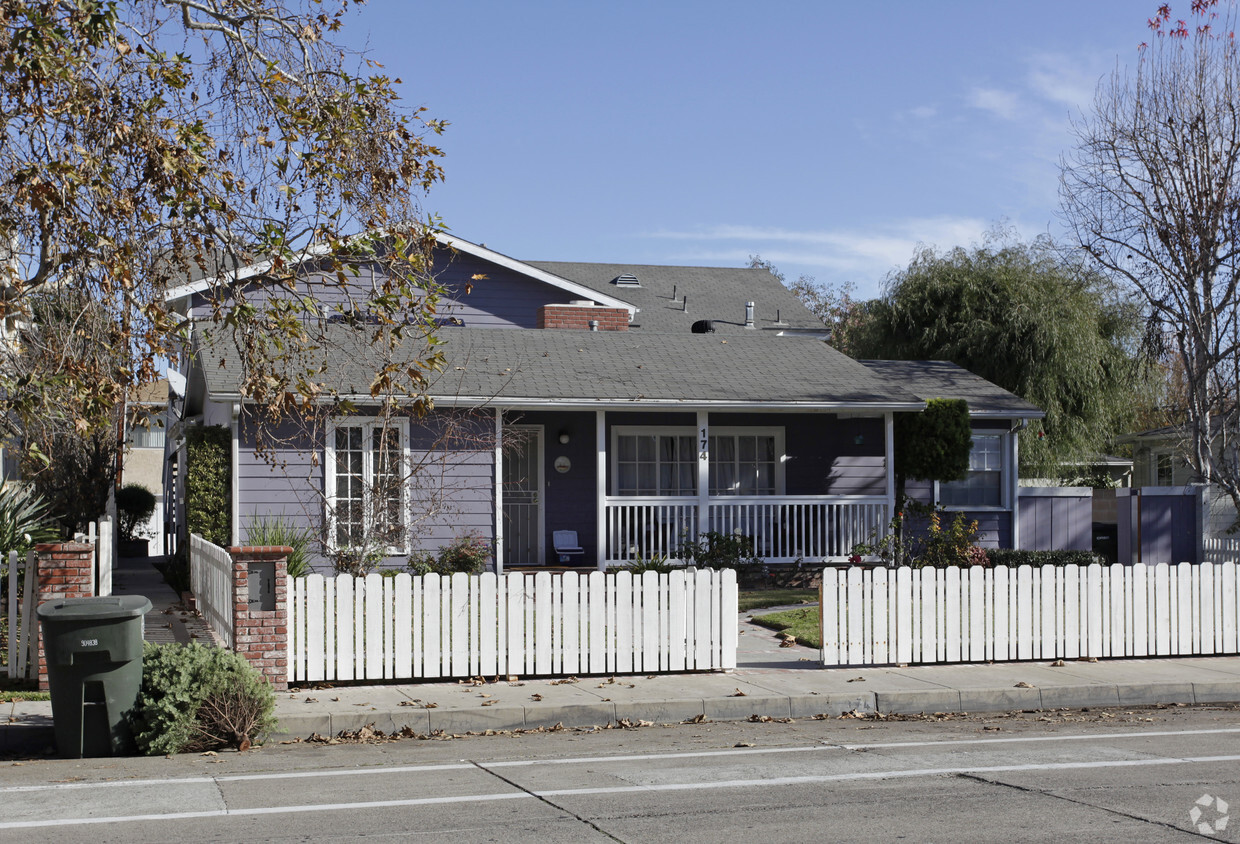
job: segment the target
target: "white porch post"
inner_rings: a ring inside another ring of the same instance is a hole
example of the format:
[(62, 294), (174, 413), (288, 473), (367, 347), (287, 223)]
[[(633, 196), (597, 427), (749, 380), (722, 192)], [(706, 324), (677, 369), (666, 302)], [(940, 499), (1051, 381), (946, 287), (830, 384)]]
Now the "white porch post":
[(710, 529), (709, 498), (709, 411), (699, 410), (697, 414), (698, 464), (697, 490), (698, 506), (697, 533), (699, 538)]
[(233, 546), (240, 546), (240, 470), (239, 466), (240, 436), (240, 422), (242, 407), (241, 403), (234, 403), (232, 407), (231, 420), (231, 454), (230, 458), (231, 472), (231, 507), (230, 511), (231, 529), (231, 542)]
[(894, 413), (889, 411), (884, 414), (885, 454), (885, 472), (887, 509), (886, 518), (887, 524), (894, 518), (897, 506), (895, 498), (896, 490), (894, 467)]
[(1019, 471), (1019, 429), (1009, 435), (1010, 445), (1009, 497), (1011, 510), (1011, 544), (1013, 549), (1018, 549), (1022, 547), (1020, 539), (1020, 528)]
[(607, 493), (606, 476), (607, 461), (605, 411), (596, 409), (595, 419), (596, 423), (596, 565), (599, 572), (606, 569), (607, 530), (606, 517), (606, 497)]
[(503, 502), (503, 487), (502, 483), (503, 475), (503, 410), (497, 406), (494, 411), (494, 505), (495, 509), (494, 548), (495, 569), (497, 576), (502, 575), (504, 562), (503, 557), (504, 533)]

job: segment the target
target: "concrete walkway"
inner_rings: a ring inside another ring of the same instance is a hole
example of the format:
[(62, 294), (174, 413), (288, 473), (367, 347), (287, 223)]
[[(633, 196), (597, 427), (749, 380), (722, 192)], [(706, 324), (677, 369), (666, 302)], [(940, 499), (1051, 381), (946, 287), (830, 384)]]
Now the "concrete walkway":
[[(555, 727), (588, 727), (627, 722), (676, 723), (698, 719), (725, 720), (832, 717), (847, 713), (925, 713), (1240, 702), (1240, 656), (1071, 662), (1059, 667), (1048, 662), (836, 669), (820, 668), (817, 650), (798, 646), (783, 648), (771, 631), (749, 623), (741, 616), (737, 670), (730, 673), (588, 677), (547, 680), (488, 678), (465, 682), (437, 682), (380, 686), (308, 686), (276, 695), (281, 736), (305, 738), (314, 733), (329, 736), (370, 725), (387, 733), (408, 728), (423, 735)], [(50, 703), (0, 704), (0, 752), (42, 753), (51, 743)]]
[(189, 611), (182, 603), (179, 596), (164, 580), (155, 564), (164, 562), (164, 557), (145, 558), (121, 558), (113, 570), (113, 595), (142, 595), (151, 600), (152, 608), (145, 616), (144, 638), (147, 642), (188, 644), (195, 641), (206, 645), (217, 644), (209, 627), (200, 616)]

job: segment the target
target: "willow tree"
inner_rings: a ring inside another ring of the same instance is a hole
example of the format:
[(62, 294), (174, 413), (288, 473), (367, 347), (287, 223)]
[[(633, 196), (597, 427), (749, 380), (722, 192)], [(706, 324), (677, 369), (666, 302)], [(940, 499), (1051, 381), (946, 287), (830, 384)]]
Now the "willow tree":
[(1236, 437), (1240, 427), (1240, 325), (1237, 321), (1240, 250), (1240, 48), (1233, 35), (1237, 16), (1233, 6), (1219, 19), (1213, 2), (1193, 2), (1192, 19), (1176, 21), (1165, 5), (1150, 22), (1155, 38), (1141, 48), (1134, 68), (1118, 70), (1099, 86), (1092, 110), (1075, 124), (1076, 147), (1064, 161), (1061, 188), (1063, 212), (1081, 246), (1097, 265), (1122, 280), (1141, 298), (1152, 319), (1152, 336), (1164, 342), (1168, 368), (1178, 374), (1182, 388), (1169, 420), (1182, 426), (1181, 454), (1202, 481), (1216, 484), (1240, 508), (1240, 468), (1237, 464)]
[[(362, 314), (371, 346), (395, 350), (408, 330), (430, 330), (435, 287), (425, 276), (432, 235), (419, 210), (420, 196), (441, 177), (438, 149), (429, 141), (444, 125), (400, 104), (392, 80), (378, 66), (333, 44), (345, 22), (343, 0), (176, 0), (0, 0), (0, 322), (6, 330), (0, 340), (0, 426), (11, 437), (35, 414), (58, 414), (84, 434), (114, 424), (114, 413), (133, 387), (157, 379), (164, 361), (181, 353), (188, 325), (166, 300), (170, 288), (205, 277), (210, 323), (242, 352), (246, 397), (273, 416), (324, 398), (322, 372), (332, 314), (311, 296), (259, 297), (251, 291), (275, 285), (293, 290), (308, 267), (342, 288), (364, 269), (368, 283), (351, 287), (348, 314)], [(39, 295), (69, 289), (89, 302), (91, 316), (117, 327), (106, 339), (113, 355), (25, 353), (22, 336), (29, 331)], [(418, 395), (437, 359), (428, 339), (426, 355), (382, 365), (371, 388), (377, 400)]]
[(1143, 323), (1135, 304), (1116, 295), (1104, 277), (1067, 261), (1046, 238), (1027, 244), (996, 231), (987, 244), (975, 249), (956, 248), (943, 253), (925, 247), (906, 269), (892, 276), (882, 297), (863, 305), (858, 327), (849, 333), (855, 357), (901, 360), (935, 359), (951, 361), (1039, 406), (1047, 414), (1040, 427), (1023, 432), (1020, 447), (1022, 473), (1054, 477), (1062, 463), (1089, 459), (1105, 449), (1114, 435), (1124, 433), (1144, 391), (1143, 369), (1137, 352)]

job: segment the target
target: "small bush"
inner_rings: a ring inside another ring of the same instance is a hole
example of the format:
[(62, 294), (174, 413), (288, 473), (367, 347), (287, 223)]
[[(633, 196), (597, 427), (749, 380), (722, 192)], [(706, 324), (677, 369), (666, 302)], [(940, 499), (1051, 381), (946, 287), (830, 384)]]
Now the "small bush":
[(456, 538), (453, 542), (440, 548), (438, 556), (438, 564), (441, 573), (449, 573), (462, 572), (472, 574), (478, 574), (484, 572), (491, 553), (491, 543), (477, 534), (470, 533)]
[(231, 746), (242, 750), (275, 727), (274, 694), (269, 683), (238, 654), (226, 650), (204, 647), (196, 643), (189, 645), (147, 643), (144, 647), (143, 680), (137, 703), (129, 715), (131, 729), (139, 751), (149, 755), (201, 752)]
[(992, 565), (1001, 565), (1013, 568), (1023, 565), (1029, 565), (1034, 567), (1047, 566), (1062, 566), (1071, 564), (1086, 566), (1096, 563), (1105, 564), (1106, 560), (1101, 556), (1091, 551), (1070, 551), (1066, 550), (1050, 551), (1038, 551), (1007, 549), (989, 549), (987, 553)]
[(669, 573), (681, 567), (669, 562), (665, 557), (659, 556), (648, 560), (637, 560), (627, 565), (613, 566), (608, 567), (607, 572), (612, 573), (627, 571), (636, 575), (651, 571), (661, 574)]
[(677, 553), (679, 557), (701, 568), (738, 568), (762, 563), (754, 554), (754, 545), (751, 537), (738, 533), (723, 533), (711, 531), (702, 534), (697, 542), (688, 541), (681, 543)]
[(929, 525), (920, 554), (913, 559), (912, 566), (943, 568), (957, 566), (986, 565), (989, 559), (987, 551), (977, 546), (978, 524), (977, 520), (966, 520), (964, 513), (958, 513), (948, 527), (942, 527), (942, 512), (937, 510), (929, 516)]
[(250, 523), (247, 534), (249, 546), (286, 546), (292, 549), (287, 559), (287, 576), (291, 578), (304, 576), (311, 573), (308, 550), (313, 540), (312, 532), (307, 528), (299, 528), (281, 516), (270, 517), (262, 516), (253, 519)]
[[(58, 535), (55, 526), (55, 518), (46, 499), (35, 491), (33, 487), (16, 483), (10, 483), (0, 486), (0, 564), (7, 565), (8, 552), (15, 551), (23, 554), (37, 543), (55, 541)], [(31, 540), (26, 540), (28, 534)]]
[(117, 491), (116, 498), (119, 537), (122, 542), (130, 542), (140, 538), (140, 530), (153, 515), (156, 507), (156, 496), (144, 486), (139, 484), (127, 484)]

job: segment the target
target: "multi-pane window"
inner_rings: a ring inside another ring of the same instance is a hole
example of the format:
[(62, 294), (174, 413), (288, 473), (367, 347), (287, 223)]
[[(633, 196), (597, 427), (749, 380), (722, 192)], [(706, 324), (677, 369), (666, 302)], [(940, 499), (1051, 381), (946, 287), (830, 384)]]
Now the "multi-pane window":
[(946, 507), (1002, 506), (1002, 446), (1003, 436), (999, 434), (975, 434), (972, 439), (968, 476), (962, 481), (940, 483), (940, 503)]
[(1155, 477), (1154, 481), (1156, 486), (1170, 486), (1174, 485), (1174, 467), (1173, 456), (1171, 452), (1157, 452), (1155, 455)]
[[(617, 495), (692, 496), (697, 495), (698, 459), (696, 439), (690, 429), (655, 430), (619, 429), (614, 438), (614, 486)], [(709, 437), (711, 495), (772, 495), (781, 493), (781, 466), (782, 436), (770, 430), (712, 432)]]
[(710, 435), (710, 495), (777, 495), (777, 475), (778, 459), (775, 436), (771, 434), (739, 434), (735, 435)]
[(697, 474), (697, 457), (692, 434), (634, 434), (624, 433), (616, 436), (616, 486), (618, 495), (689, 496), (696, 494)]
[(336, 426), (331, 435), (332, 452), (328, 465), (331, 483), (329, 494), (332, 517), (334, 545), (338, 548), (381, 546), (398, 552), (404, 547), (404, 423), (358, 422)]

